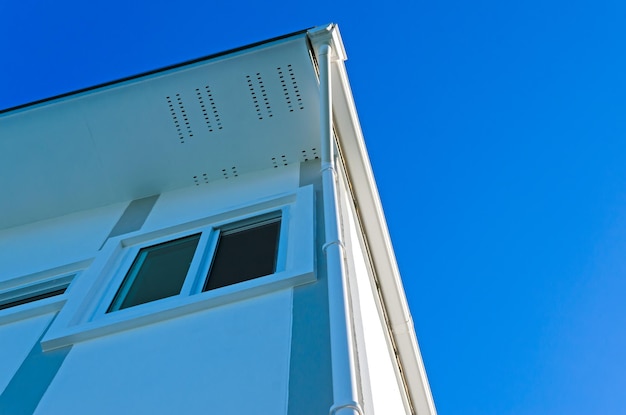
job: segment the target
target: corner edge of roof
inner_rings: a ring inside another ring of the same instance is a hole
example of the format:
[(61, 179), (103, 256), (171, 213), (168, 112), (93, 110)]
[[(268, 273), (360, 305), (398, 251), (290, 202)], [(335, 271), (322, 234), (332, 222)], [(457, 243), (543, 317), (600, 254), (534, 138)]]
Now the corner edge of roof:
[(207, 61), (224, 56), (278, 42), (283, 41), (287, 39), (305, 35), (311, 30), (315, 29), (315, 27), (293, 32), (257, 42), (241, 46), (173, 64), (151, 70), (101, 83), (91, 86), (74, 90), (48, 97), (6, 108), (0, 108), (0, 116), (8, 114), (18, 110), (26, 109), (31, 107), (60, 99), (77, 95), (102, 88), (115, 85), (156, 74), (183, 67), (197, 63)]

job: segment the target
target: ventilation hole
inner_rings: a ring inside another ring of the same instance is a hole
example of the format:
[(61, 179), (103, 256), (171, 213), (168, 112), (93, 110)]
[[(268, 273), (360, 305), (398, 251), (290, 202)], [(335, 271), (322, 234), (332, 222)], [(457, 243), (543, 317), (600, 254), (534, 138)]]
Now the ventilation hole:
[[(287, 105), (287, 110), (293, 113), (295, 109), (303, 109), (304, 107), (301, 98), (299, 89), (292, 66), (289, 64), (286, 69), (279, 67), (276, 68), (282, 89), (283, 95)], [(290, 82), (289, 83), (285, 76), (285, 72), (288, 74)], [(297, 104), (293, 104), (297, 101)]]
[(281, 155), (279, 156), (273, 157), (271, 158), (272, 166), (273, 168), (277, 168), (283, 166), (287, 166), (289, 165), (289, 161), (286, 155)]
[(246, 74), (246, 79), (248, 87), (251, 93), (251, 96), (256, 114), (258, 119), (262, 120), (266, 117), (273, 117), (272, 109), (268, 97), (267, 91), (262, 77), (260, 73), (256, 73), (255, 77)]
[(220, 130), (223, 128), (218, 110), (209, 85), (206, 85), (202, 88), (196, 88), (196, 97), (199, 103), (203, 118), (209, 132), (213, 132), (217, 129)]
[(301, 153), (301, 160), (304, 161), (315, 160), (319, 159), (319, 156), (317, 151), (316, 148), (312, 148), (309, 150), (302, 150)]
[(236, 166), (232, 166), (230, 167), (221, 169), (222, 176), (226, 179), (239, 176), (239, 174), (238, 170)]
[(208, 173), (203, 173), (200, 175), (195, 175), (193, 176), (193, 180), (195, 185), (198, 186), (203, 183), (206, 184), (210, 183), (209, 182), (209, 178)]
[(181, 128), (180, 124), (175, 107), (174, 107), (172, 99), (169, 95), (166, 98), (171, 116), (178, 135), (178, 137), (181, 143), (184, 143), (184, 138), (185, 138)]
[(302, 110), (303, 108), (304, 110), (304, 105), (303, 105), (299, 89), (293, 69), (291, 64), (288, 65), (288, 70), (290, 78), (292, 82), (292, 85), (293, 91), (298, 99), (297, 98), (298, 104), (298, 109)]
[(180, 144), (185, 143), (185, 139), (193, 137), (193, 134), (188, 116), (180, 93), (176, 93), (174, 97), (166, 96), (166, 99), (171, 117), (179, 139)]

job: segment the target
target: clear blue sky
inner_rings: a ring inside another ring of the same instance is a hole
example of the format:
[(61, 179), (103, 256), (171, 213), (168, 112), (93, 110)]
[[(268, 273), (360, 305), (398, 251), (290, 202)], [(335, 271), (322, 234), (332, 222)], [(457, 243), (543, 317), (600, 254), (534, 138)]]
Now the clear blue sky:
[(149, 70), (324, 23), (338, 22), (348, 51), (348, 71), (439, 414), (457, 414), (626, 414), (626, 35), (626, 2), (622, 1), (404, 1), (314, 2), (138, 1), (0, 1), (0, 109)]

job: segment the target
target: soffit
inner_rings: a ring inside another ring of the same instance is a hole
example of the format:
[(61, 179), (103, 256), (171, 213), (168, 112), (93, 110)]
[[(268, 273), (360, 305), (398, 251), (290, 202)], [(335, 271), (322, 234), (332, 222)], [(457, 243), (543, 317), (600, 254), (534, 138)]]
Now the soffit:
[(232, 180), (243, 174), (269, 168), (275, 168), (317, 157), (319, 137), (319, 91), (317, 78), (310, 57), (305, 35), (299, 35), (248, 49), (46, 102), (0, 115), (0, 229), (109, 204), (143, 197), (182, 187), (203, 185), (215, 180)]

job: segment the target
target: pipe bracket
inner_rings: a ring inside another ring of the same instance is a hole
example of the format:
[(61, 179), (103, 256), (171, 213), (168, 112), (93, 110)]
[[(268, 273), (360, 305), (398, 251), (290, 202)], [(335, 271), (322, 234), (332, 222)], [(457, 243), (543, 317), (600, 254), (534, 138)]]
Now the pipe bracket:
[(326, 243), (322, 246), (322, 250), (325, 252), (328, 250), (326, 249), (332, 245), (336, 245), (338, 246), (343, 250), (345, 250), (345, 246), (342, 241), (338, 240), (333, 240), (335, 241), (330, 241)]
[(334, 405), (330, 410), (329, 415), (333, 415), (337, 414), (339, 410), (346, 409), (351, 409), (360, 415), (363, 415), (363, 412), (360, 406), (357, 402), (349, 402), (349, 403)]

